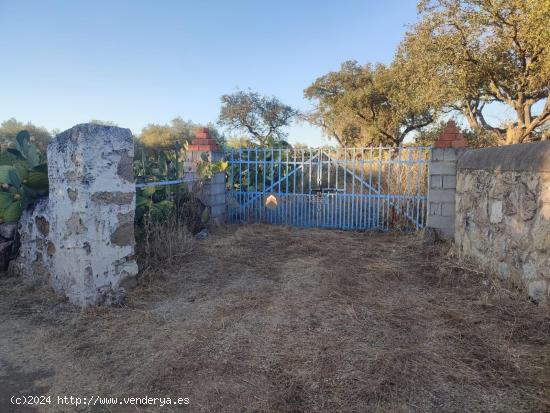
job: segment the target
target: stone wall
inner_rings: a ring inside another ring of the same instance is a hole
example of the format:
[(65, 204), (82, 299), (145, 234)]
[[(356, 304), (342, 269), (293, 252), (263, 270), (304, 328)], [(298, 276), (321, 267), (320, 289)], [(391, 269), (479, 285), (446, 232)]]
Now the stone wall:
[(25, 211), (20, 222), (21, 244), (20, 255), (14, 263), (12, 270), (34, 281), (49, 284), (57, 291), (67, 296), (71, 302), (82, 306), (112, 304), (122, 301), (124, 293), (122, 286), (132, 280), (138, 272), (134, 252), (135, 185), (132, 165), (134, 153), (132, 135), (129, 129), (82, 123), (56, 136), (48, 145), (48, 171), (50, 190), (49, 198), (38, 203), (33, 210)]
[(550, 142), (539, 142), (534, 143), (467, 151), (459, 160), (457, 166), (456, 222), (455, 241), (459, 250), (462, 255), (475, 257), (480, 263), (503, 279), (508, 279), (525, 285), (530, 296), (537, 301), (547, 301), (550, 293)]

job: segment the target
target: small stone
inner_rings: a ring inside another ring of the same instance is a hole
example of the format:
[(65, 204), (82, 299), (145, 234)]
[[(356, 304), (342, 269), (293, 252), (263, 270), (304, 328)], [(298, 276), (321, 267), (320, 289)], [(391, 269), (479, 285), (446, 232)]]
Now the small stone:
[(5, 242), (0, 242), (0, 271), (6, 271), (8, 267), (9, 262), (12, 257), (13, 252), (13, 248), (14, 242), (12, 241), (3, 241)]
[(125, 290), (125, 291), (129, 291), (133, 289), (137, 286), (137, 277), (134, 275), (128, 275), (120, 282), (119, 286)]
[(437, 234), (435, 229), (430, 227), (426, 227), (422, 232), (422, 241), (424, 245), (432, 245), (436, 242), (437, 238)]
[(529, 296), (534, 302), (538, 303), (545, 302), (547, 298), (547, 292), (546, 294), (547, 286), (547, 282), (544, 280), (533, 281), (529, 282), (528, 287), (528, 292)]
[(131, 204), (134, 198), (135, 194), (131, 192), (126, 193), (120, 192), (97, 192), (92, 194), (91, 199), (94, 203), (95, 202), (102, 204), (111, 204), (124, 205)]
[(503, 204), (501, 200), (496, 200), (491, 202), (490, 207), (490, 222), (494, 224), (499, 223), (502, 221), (503, 217)]
[(78, 191), (75, 189), (68, 188), (67, 191), (69, 199), (74, 202), (77, 199)]
[(120, 307), (124, 305), (126, 300), (126, 291), (122, 288), (113, 289), (111, 286), (106, 286), (98, 288), (98, 293), (97, 306)]
[(529, 190), (527, 186), (523, 184), (520, 189), (519, 202), (520, 207), (519, 212), (521, 217), (524, 221), (528, 221), (534, 218), (537, 210), (537, 199), (535, 194)]
[(205, 227), (205, 229), (203, 229), (198, 233), (195, 236), (195, 238), (198, 240), (202, 240), (208, 237), (208, 231)]
[(509, 279), (510, 273), (509, 267), (507, 263), (503, 262), (501, 262), (500, 264), (499, 262), (498, 277), (501, 281), (503, 281)]
[(17, 229), (17, 224), (15, 223), (2, 223), (4, 224), (0, 224), (0, 235), (2, 238), (9, 239), (13, 239), (15, 235), (15, 233)]
[(129, 156), (128, 151), (123, 151), (120, 156), (120, 160), (117, 169), (117, 174), (122, 178), (130, 182), (134, 182), (133, 160), (133, 156)]
[(53, 256), (56, 250), (55, 244), (53, 242), (49, 241), (47, 244), (47, 253), (49, 256)]
[(118, 227), (111, 235), (111, 241), (114, 245), (121, 246), (130, 246), (135, 244), (134, 231), (134, 227), (133, 223), (124, 223)]
[(49, 223), (45, 217), (41, 216), (37, 216), (35, 219), (35, 222), (37, 226), (38, 231), (44, 236), (48, 236), (49, 232)]

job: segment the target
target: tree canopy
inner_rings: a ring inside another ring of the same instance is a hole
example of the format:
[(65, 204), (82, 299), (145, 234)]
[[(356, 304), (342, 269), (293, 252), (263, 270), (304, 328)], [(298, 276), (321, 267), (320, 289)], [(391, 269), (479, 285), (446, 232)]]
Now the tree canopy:
[[(304, 96), (315, 103), (315, 110), (308, 114), (308, 120), (323, 129), (329, 137), (335, 138), (341, 145), (364, 144), (401, 144), (409, 133), (430, 133), (429, 124), (443, 118), (450, 113), (458, 114), (464, 118), (472, 134), (469, 139), (475, 146), (518, 143), (550, 138), (550, 0), (421, 0), (418, 6), (420, 21), (412, 26), (397, 50), (395, 58), (391, 64), (361, 65), (354, 61), (344, 62), (339, 71), (329, 73), (319, 78), (304, 91)], [(507, 106), (513, 115), (510, 119), (495, 122), (487, 116), (487, 109), (495, 104)]]
[(219, 117), (219, 124), (231, 130), (247, 134), (253, 142), (263, 145), (270, 145), (279, 143), (285, 139), (287, 135), (286, 129), (298, 117), (298, 111), (291, 107), (282, 103), (275, 97), (267, 97), (251, 91), (238, 91), (232, 94), (222, 95), (221, 100), (222, 104)]
[(400, 145), (408, 134), (429, 125), (434, 119), (434, 112), (430, 105), (415, 98), (414, 94), (410, 93), (413, 85), (410, 79), (394, 65), (387, 66), (382, 64), (361, 66), (355, 60), (342, 63), (340, 71), (329, 73), (319, 78), (303, 92), (305, 97), (315, 102), (316, 108), (309, 116), (309, 120), (323, 129), (328, 136), (334, 138), (343, 146), (352, 145), (390, 144), (395, 146)]
[[(550, 138), (546, 126), (550, 118), (550, 103), (548, 99), (550, 86), (550, 0), (424, 0), (419, 3), (420, 21), (409, 32), (399, 47), (395, 63), (411, 77), (417, 79), (420, 99), (443, 111), (455, 111), (463, 115), (473, 132), (481, 136), (491, 135), (497, 144), (510, 144)], [(510, 107), (516, 116), (503, 124), (492, 124), (486, 120), (486, 107), (495, 101)], [(536, 115), (534, 109), (537, 104), (542, 107)]]

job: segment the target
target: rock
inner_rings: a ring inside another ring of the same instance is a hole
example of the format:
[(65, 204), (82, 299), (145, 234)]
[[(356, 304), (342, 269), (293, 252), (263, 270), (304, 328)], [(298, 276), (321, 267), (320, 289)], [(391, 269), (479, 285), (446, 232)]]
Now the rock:
[(205, 239), (208, 235), (208, 231), (205, 227), (205, 229), (203, 229), (198, 233), (195, 236), (195, 237), (197, 240), (201, 240)]
[(528, 292), (529, 296), (534, 302), (538, 303), (545, 302), (547, 298), (547, 294), (546, 292), (547, 286), (547, 282), (544, 280), (540, 280), (536, 281), (532, 281), (528, 283)]
[(126, 292), (124, 288), (120, 288), (114, 289), (110, 286), (105, 286), (98, 288), (97, 303), (95, 303), (99, 306), (118, 307), (124, 306), (126, 299)]
[(120, 287), (124, 289), (125, 291), (129, 291), (133, 289), (137, 286), (138, 282), (137, 277), (136, 275), (129, 275), (123, 279), (120, 283)]
[(0, 224), (0, 235), (2, 238), (9, 239), (13, 239), (17, 230), (17, 224), (15, 223), (2, 223), (4, 224)]
[(0, 271), (4, 272), (8, 269), (8, 265), (13, 255), (13, 250), (14, 242), (12, 241), (2, 241), (4, 242), (0, 242)]
[(489, 220), (490, 218), (490, 223), (494, 224), (499, 223), (502, 221), (503, 217), (503, 202), (500, 200), (495, 200), (490, 203), (490, 213)]

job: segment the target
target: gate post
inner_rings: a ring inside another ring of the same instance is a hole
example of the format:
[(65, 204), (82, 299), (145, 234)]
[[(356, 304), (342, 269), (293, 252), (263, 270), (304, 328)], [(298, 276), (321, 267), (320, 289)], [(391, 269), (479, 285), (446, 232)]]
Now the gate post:
[(67, 296), (70, 302), (82, 306), (122, 304), (124, 298), (124, 286), (133, 286), (138, 270), (134, 246), (135, 183), (132, 166), (134, 155), (134, 148), (131, 131), (123, 128), (87, 123), (78, 125), (57, 135), (48, 145), (49, 197), (40, 201), (35, 208), (24, 211), (19, 223), (21, 238), (20, 256), (11, 265), (12, 272), (22, 275), (36, 283), (48, 283), (58, 292)]
[(457, 162), (466, 149), (467, 143), (463, 136), (457, 128), (455, 122), (451, 120), (447, 124), (444, 130), (431, 149), (429, 168), (428, 191), (428, 211), (427, 228), (433, 228), (440, 237), (451, 240), (454, 238), (455, 220), (455, 205)]
[[(196, 130), (196, 137), (188, 147), (185, 156), (184, 171), (185, 177), (194, 181), (199, 179), (197, 171), (197, 166), (202, 160), (202, 155), (205, 153), (210, 161), (220, 161), (223, 157), (223, 153), (216, 140), (210, 137), (209, 128), (203, 127)], [(211, 179), (204, 183), (203, 187), (199, 191), (197, 195), (200, 200), (210, 209), (210, 216), (214, 223), (219, 224), (225, 223), (226, 202), (225, 187), (225, 173), (220, 172), (215, 174)]]

